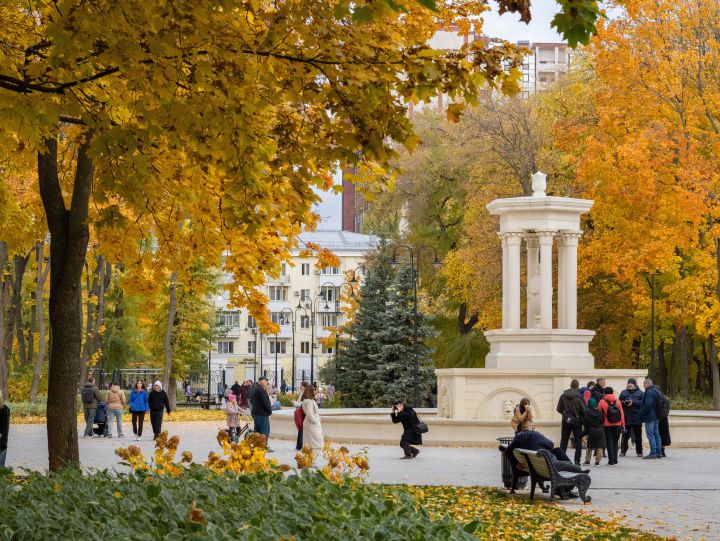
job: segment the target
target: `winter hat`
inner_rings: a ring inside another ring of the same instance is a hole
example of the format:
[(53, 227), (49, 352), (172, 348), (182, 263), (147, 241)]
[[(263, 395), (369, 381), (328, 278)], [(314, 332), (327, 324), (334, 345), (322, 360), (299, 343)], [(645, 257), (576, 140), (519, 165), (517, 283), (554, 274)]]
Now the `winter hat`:
[(228, 396), (228, 400), (233, 401), (237, 400), (236, 399), (235, 395), (231, 393)]
[(156, 380), (153, 386), (159, 386), (162, 391), (162, 384), (160, 380)]
[(627, 382), (627, 383), (635, 385), (637, 385), (637, 380), (634, 378), (629, 378)]
[(588, 401), (588, 407), (592, 408), (596, 408), (597, 406), (597, 400), (594, 398), (590, 398)]
[(605, 387), (604, 392), (605, 395), (609, 395), (614, 393), (614, 391), (612, 387)]

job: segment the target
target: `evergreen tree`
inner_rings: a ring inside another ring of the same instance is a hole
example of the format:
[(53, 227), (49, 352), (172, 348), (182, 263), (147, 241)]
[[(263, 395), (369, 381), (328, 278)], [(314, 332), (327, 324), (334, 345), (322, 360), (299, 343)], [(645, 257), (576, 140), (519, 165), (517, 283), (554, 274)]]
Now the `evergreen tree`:
[(393, 271), (388, 257), (380, 246), (374, 267), (362, 284), (359, 291), (360, 301), (355, 317), (343, 330), (348, 337), (341, 342), (338, 360), (338, 369), (335, 379), (337, 389), (343, 393), (345, 405), (349, 407), (367, 407), (371, 405), (370, 385), (376, 374), (376, 360), (382, 345), (377, 338), (387, 324), (387, 313), (393, 281)]
[[(434, 375), (432, 362), (430, 357), (431, 349), (424, 343), (435, 334), (434, 329), (428, 324), (424, 315), (419, 311), (415, 314), (415, 293), (412, 267), (408, 263), (398, 271), (390, 296), (390, 302), (384, 314), (386, 324), (371, 338), (378, 344), (377, 351), (371, 354), (371, 360), (375, 370), (369, 375), (369, 393), (374, 407), (383, 407), (399, 400), (416, 406), (427, 405), (430, 399)], [(418, 395), (419, 403), (415, 404), (415, 377), (416, 355), (419, 386)], [(417, 324), (417, 336), (415, 332), (415, 324)]]

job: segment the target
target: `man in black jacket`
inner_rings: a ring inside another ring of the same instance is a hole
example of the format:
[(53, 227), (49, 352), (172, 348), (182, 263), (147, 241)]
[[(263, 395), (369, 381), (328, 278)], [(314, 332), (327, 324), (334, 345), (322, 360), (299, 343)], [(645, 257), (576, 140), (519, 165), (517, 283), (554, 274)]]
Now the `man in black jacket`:
[(582, 450), (582, 420), (586, 409), (586, 405), (579, 393), (579, 381), (576, 379), (572, 379), (570, 388), (564, 391), (558, 402), (557, 411), (562, 417), (560, 449), (565, 453), (567, 449), (571, 433), (573, 437), (573, 445), (575, 449), (574, 464), (580, 465)]
[(415, 429), (419, 421), (417, 415), (413, 408), (405, 405), (401, 401), (395, 403), (392, 408), (391, 419), (393, 423), (402, 423), (404, 430), (400, 441), (400, 445), (404, 452), (404, 459), (411, 459), (416, 457), (421, 451), (411, 445), (422, 445), (422, 435)]
[(625, 427), (621, 440), (621, 451), (620, 456), (624, 457), (628, 449), (628, 440), (633, 437), (636, 449), (636, 453), (638, 457), (643, 457), (642, 432), (642, 424), (641, 411), (644, 393), (637, 385), (637, 380), (629, 377), (626, 389), (621, 392), (619, 398), (624, 411)]
[(599, 378), (596, 380), (596, 384), (591, 390), (591, 397), (595, 398), (598, 404), (603, 400), (605, 395), (604, 391), (605, 385), (606, 387), (606, 382), (605, 378)]
[[(269, 439), (270, 429), (270, 421), (269, 419), (272, 414), (271, 404), (267, 388), (268, 384), (267, 378), (263, 376), (258, 381), (250, 390), (248, 394), (251, 402), (251, 413), (254, 423), (254, 431), (266, 436), (266, 446)], [(267, 451), (272, 452), (268, 447)]]
[[(523, 421), (521, 429), (506, 448), (503, 452), (505, 456), (510, 462), (514, 469), (518, 469), (518, 461), (513, 452), (516, 448), (536, 451), (544, 449), (550, 452), (558, 471), (566, 471), (576, 473), (589, 473), (590, 469), (583, 469), (570, 461), (569, 457), (560, 449), (555, 447), (551, 440), (535, 430), (534, 420), (528, 419)], [(564, 489), (559, 491), (558, 495), (564, 499), (575, 498), (579, 495), (569, 490)], [(524, 476), (529, 472), (523, 472)]]

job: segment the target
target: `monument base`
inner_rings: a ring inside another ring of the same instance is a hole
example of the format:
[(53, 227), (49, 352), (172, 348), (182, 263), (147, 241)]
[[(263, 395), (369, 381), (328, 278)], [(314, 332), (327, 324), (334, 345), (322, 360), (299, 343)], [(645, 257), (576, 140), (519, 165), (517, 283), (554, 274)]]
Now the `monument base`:
[(527, 397), (530, 401), (535, 419), (545, 421), (559, 421), (560, 416), (556, 411), (558, 399), (565, 389), (569, 388), (572, 379), (578, 379), (582, 387), (589, 381), (603, 376), (606, 380), (606, 385), (611, 386), (618, 394), (626, 387), (628, 378), (632, 377), (636, 378), (640, 387), (648, 370), (628, 369), (560, 369), (544, 370), (528, 369), (456, 368), (435, 370), (438, 381), (438, 417), (454, 419), (493, 421), (508, 421), (512, 416), (514, 408), (522, 398)]
[(485, 368), (496, 369), (500, 368), (512, 370), (519, 369), (532, 371), (561, 369), (584, 370), (593, 370), (594, 360), (589, 351), (589, 343), (595, 335), (595, 331), (568, 329), (498, 329), (484, 332), (491, 348), (485, 360)]

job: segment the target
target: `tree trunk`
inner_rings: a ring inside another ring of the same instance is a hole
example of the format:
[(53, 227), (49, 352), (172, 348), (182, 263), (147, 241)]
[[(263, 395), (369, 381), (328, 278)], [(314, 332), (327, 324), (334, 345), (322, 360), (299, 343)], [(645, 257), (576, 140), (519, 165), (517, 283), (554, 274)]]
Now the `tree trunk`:
[(679, 328), (676, 324), (673, 328), (674, 335), (673, 336), (672, 351), (671, 355), (670, 368), (668, 379), (668, 388), (667, 392), (669, 396), (674, 397), (676, 396), (677, 386), (677, 369), (682, 347)]
[(14, 267), (13, 292), (13, 303), (15, 306), (15, 326), (16, 336), (20, 366), (24, 367), (28, 365), (27, 348), (24, 331), (24, 324), (22, 306), (22, 288), (23, 280), (28, 261), (29, 261), (30, 253), (25, 256), (15, 255), (13, 259)]
[(658, 383), (660, 388), (666, 392), (667, 392), (667, 373), (666, 368), (665, 349), (665, 345), (663, 339), (659, 343), (657, 351), (658, 361)]
[(36, 248), (37, 276), (35, 294), (35, 302), (37, 318), (38, 332), (38, 345), (30, 391), (30, 401), (35, 403), (45, 360), (46, 352), (46, 331), (44, 301), (44, 288), (50, 268), (49, 262), (44, 265), (44, 242), (41, 242)]
[(687, 328), (684, 324), (679, 330), (680, 336), (680, 379), (681, 377), (680, 386), (681, 395), (685, 400), (689, 399), (689, 370), (688, 347), (688, 341)]
[[(4, 323), (5, 313), (5, 289), (3, 286), (3, 282), (0, 278), (0, 390), (4, 398), (8, 398), (8, 368), (7, 359), (4, 354), (4, 349), (2, 346), (4, 342), (5, 327)], [(7, 244), (3, 241), (0, 241), (0, 276), (2, 275), (7, 264), (8, 250)]]
[(14, 340), (14, 331), (16, 319), (16, 313), (17, 305), (14, 301), (14, 292), (15, 290), (13, 282), (14, 278), (14, 273), (10, 272), (5, 276), (3, 281), (4, 299), (7, 311), (6, 312), (4, 331), (4, 340), (2, 344), (5, 362), (9, 369), (9, 362), (12, 356)]
[(52, 339), (48, 381), (47, 438), (50, 471), (57, 471), (64, 467), (79, 466), (79, 456), (76, 411), (77, 385), (82, 339), (81, 310), (81, 279), (89, 241), (88, 209), (93, 171), (93, 164), (87, 153), (92, 133), (88, 132), (78, 150), (70, 208), (66, 209), (58, 174), (57, 135), (45, 139), (45, 148), (38, 153), (38, 172), (40, 191), (51, 237), (50, 252), (51, 263), (50, 278), (49, 317)]
[[(171, 405), (171, 409), (175, 409), (175, 394), (174, 389), (170, 389), (172, 365), (172, 339), (175, 320), (177, 307), (177, 273), (173, 272), (170, 277), (169, 294), (169, 306), (168, 319), (165, 337), (165, 361), (163, 373), (163, 387), (167, 392)], [(174, 388), (174, 377), (173, 380), (172, 378)]]
[(717, 349), (714, 337), (712, 334), (708, 338), (708, 358), (711, 366), (712, 382), (712, 388), (713, 408), (720, 411), (720, 367), (718, 363)]

